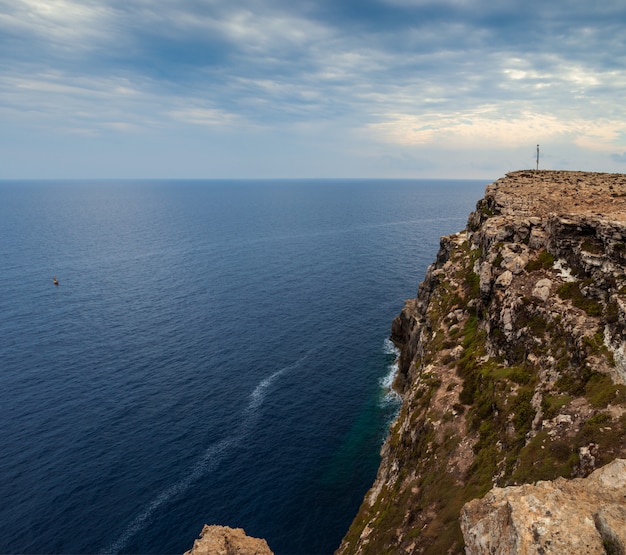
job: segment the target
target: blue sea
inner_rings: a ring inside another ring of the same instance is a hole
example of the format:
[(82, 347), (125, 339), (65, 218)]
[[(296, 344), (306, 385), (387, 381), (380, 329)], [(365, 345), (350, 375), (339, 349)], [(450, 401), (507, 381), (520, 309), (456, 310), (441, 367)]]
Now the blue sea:
[(0, 181), (0, 507), (0, 552), (61, 554), (179, 553), (189, 549), (205, 523), (243, 527), (250, 536), (264, 537), (276, 554), (331, 554), (338, 546), (376, 474), (381, 444), (400, 403), (389, 390), (395, 354), (388, 339), (391, 322), (407, 298), (412, 297), (437, 251), (440, 236), (463, 229), (487, 181), (374, 180), (130, 181)]

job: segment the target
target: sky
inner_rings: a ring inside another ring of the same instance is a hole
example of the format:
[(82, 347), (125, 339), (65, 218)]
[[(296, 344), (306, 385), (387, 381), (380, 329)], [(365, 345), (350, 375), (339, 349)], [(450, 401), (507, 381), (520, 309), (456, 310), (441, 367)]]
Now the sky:
[(457, 178), (495, 179), (510, 171), (536, 167), (536, 144), (540, 144), (540, 168), (626, 173), (626, 1), (620, 0), (225, 0), (0, 0), (0, 179), (59, 178)]

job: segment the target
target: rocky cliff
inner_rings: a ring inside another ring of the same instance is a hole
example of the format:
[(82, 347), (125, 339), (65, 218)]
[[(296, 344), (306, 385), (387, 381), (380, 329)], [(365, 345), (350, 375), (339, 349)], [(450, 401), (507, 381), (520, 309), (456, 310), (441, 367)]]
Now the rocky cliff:
[[(461, 526), (461, 510), (468, 501), (482, 497), (494, 487), (502, 488), (558, 478), (581, 478), (626, 454), (626, 175), (547, 171), (514, 172), (488, 186), (485, 195), (469, 218), (466, 230), (441, 239), (441, 247), (418, 292), (392, 324), (392, 339), (401, 350), (396, 386), (403, 396), (403, 405), (384, 445), (379, 472), (337, 554), (431, 553), (464, 553), (465, 541)], [(491, 543), (491, 553), (551, 553), (545, 550), (499, 551)], [(471, 528), (465, 519), (465, 534), (470, 539)], [(500, 506), (494, 496), (490, 506)]]

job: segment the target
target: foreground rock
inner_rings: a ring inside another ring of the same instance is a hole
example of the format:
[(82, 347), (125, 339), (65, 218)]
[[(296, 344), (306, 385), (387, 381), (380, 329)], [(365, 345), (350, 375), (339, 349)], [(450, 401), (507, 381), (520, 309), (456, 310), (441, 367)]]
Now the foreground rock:
[(237, 528), (237, 529), (221, 526), (214, 526), (204, 525), (199, 539), (195, 540), (194, 544), (191, 550), (187, 551), (184, 555), (273, 555), (266, 541), (262, 539), (252, 538), (246, 535), (243, 529)]
[(506, 555), (529, 554), (569, 555), (626, 554), (626, 460), (618, 459), (584, 479), (567, 480), (560, 478), (552, 482), (540, 482), (536, 484), (493, 489), (483, 499), (471, 501), (464, 506), (461, 513), (461, 523), (467, 555)]
[[(485, 496), (490, 489), (564, 478), (581, 478), (619, 458), (626, 458), (626, 182), (626, 175), (546, 171), (514, 172), (490, 185), (470, 216), (466, 230), (443, 238), (435, 262), (429, 267), (415, 299), (409, 300), (392, 325), (392, 340), (400, 348), (399, 371), (395, 385), (403, 397), (402, 408), (383, 447), (378, 474), (337, 554), (462, 554), (466, 550), (459, 517), (466, 502)], [(622, 513), (617, 508), (597, 517), (602, 523)]]

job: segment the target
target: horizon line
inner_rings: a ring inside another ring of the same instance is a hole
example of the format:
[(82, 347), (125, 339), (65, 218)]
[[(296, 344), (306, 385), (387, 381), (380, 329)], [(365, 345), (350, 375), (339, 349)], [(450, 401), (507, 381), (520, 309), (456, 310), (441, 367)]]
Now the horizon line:
[(0, 182), (17, 181), (82, 181), (86, 180), (95, 181), (118, 181), (122, 180), (131, 181), (143, 181), (147, 180), (156, 181), (176, 180), (179, 181), (304, 181), (327, 180), (341, 181), (356, 180), (397, 181), (420, 180), (472, 181), (481, 181), (495, 179), (491, 177), (470, 177), (466, 178), (458, 177), (345, 177), (230, 177), (177, 177), (173, 176), (163, 177), (96, 177), (85, 176), (81, 177), (0, 177)]

